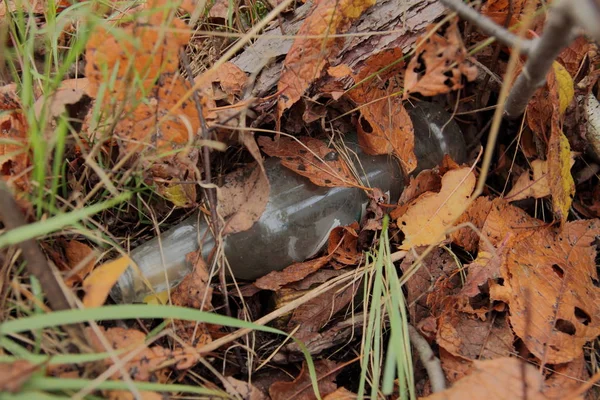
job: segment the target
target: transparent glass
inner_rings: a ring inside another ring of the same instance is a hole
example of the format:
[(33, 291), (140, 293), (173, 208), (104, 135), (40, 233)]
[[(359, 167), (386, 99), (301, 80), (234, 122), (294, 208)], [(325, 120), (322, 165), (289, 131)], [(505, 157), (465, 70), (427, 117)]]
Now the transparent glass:
[[(265, 168), (271, 187), (270, 197), (265, 210), (261, 217), (249, 230), (227, 236), (224, 240), (224, 251), (234, 276), (238, 279), (255, 279), (275, 270), (280, 270), (295, 262), (303, 261), (317, 254), (326, 243), (329, 233), (334, 227), (346, 225), (358, 220), (369, 199), (363, 190), (355, 188), (327, 188), (314, 185), (307, 179), (281, 166), (276, 157), (265, 160)], [(149, 294), (164, 291), (168, 286), (174, 287), (191, 269), (185, 259), (186, 254), (201, 248), (203, 256), (207, 259), (214, 246), (214, 240), (204, 222), (194, 215), (159, 236), (145, 243), (131, 251), (130, 257), (138, 267), (131, 266), (121, 277), (110, 294), (116, 302), (140, 302)], [(409, 111), (415, 130), (415, 151), (418, 161), (418, 171), (438, 165), (446, 153), (461, 163), (465, 158), (465, 143), (459, 128), (446, 111), (437, 105), (422, 102)], [(388, 193), (392, 202), (397, 201), (404, 185), (403, 175), (397, 161), (388, 156), (370, 156), (361, 152), (355, 135), (346, 135), (343, 143), (357, 154), (360, 162), (355, 164), (364, 185), (379, 188)]]

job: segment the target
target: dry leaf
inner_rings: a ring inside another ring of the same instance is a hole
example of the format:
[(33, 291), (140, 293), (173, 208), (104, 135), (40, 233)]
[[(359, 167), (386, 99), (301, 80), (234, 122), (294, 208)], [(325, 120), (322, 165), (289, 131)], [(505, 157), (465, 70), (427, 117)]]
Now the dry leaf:
[(29, 155), (28, 132), (28, 125), (25, 117), (20, 111), (10, 111), (0, 114), (0, 177), (11, 186), (15, 186), (24, 191), (28, 191), (30, 185), (29, 180), (30, 173), (28, 171), (31, 161)]
[[(192, 272), (185, 276), (179, 285), (172, 290), (171, 295), (171, 301), (173, 305), (192, 308), (207, 311), (212, 309), (212, 298), (213, 290), (210, 286), (210, 277), (207, 265), (203, 259), (200, 252), (191, 252), (186, 255), (186, 261), (193, 266)], [(174, 324), (178, 335), (186, 344), (198, 347), (206, 344), (212, 341), (211, 336), (205, 324), (191, 321), (174, 320)]]
[(469, 167), (447, 171), (442, 178), (442, 186), (439, 193), (425, 193), (412, 202), (405, 213), (398, 219), (397, 223), (405, 235), (405, 239), (401, 246), (402, 250), (408, 250), (413, 247), (423, 245), (436, 244), (445, 239), (445, 233), (452, 225), (455, 219), (461, 215), (465, 210), (476, 183), (476, 177)]
[[(43, 96), (36, 101), (34, 105), (35, 115), (39, 118), (45, 108), (46, 111), (46, 118), (52, 119), (52, 118), (60, 116), (66, 112), (66, 105), (72, 105), (81, 101), (86, 92), (84, 88), (87, 84), (81, 81), (81, 89), (76, 87), (80, 84), (76, 82), (63, 81), (58, 89), (49, 97)], [(73, 79), (69, 81), (79, 81), (79, 79)], [(87, 78), (84, 78), (87, 82)]]
[(327, 187), (354, 187), (358, 185), (356, 178), (352, 174), (347, 164), (340, 154), (334, 149), (328, 147), (326, 143), (321, 140), (308, 137), (301, 137), (296, 140), (288, 137), (281, 137), (277, 140), (272, 140), (266, 137), (259, 137), (258, 142), (264, 152), (270, 156), (274, 156), (281, 159), (281, 164), (295, 172), (310, 179), (315, 185)]
[(414, 131), (411, 119), (405, 108), (399, 95), (400, 87), (395, 86), (391, 78), (404, 63), (398, 63), (392, 68), (388, 67), (402, 58), (402, 49), (394, 48), (374, 55), (365, 61), (365, 65), (358, 74), (353, 76), (355, 82), (358, 86), (349, 91), (347, 95), (360, 108), (360, 115), (357, 125), (359, 143), (364, 152), (372, 155), (393, 154), (401, 160), (403, 169), (409, 173), (417, 167), (417, 161), (414, 152)]
[(548, 173), (550, 190), (552, 195), (552, 205), (555, 216), (564, 224), (567, 220), (568, 215), (575, 193), (575, 184), (570, 170), (572, 165), (571, 150), (569, 142), (559, 126), (558, 116), (556, 109), (552, 116), (551, 129), (551, 135), (549, 140), (547, 153), (548, 163)]
[[(168, 375), (165, 369), (174, 363), (179, 370), (187, 369), (196, 363), (200, 356), (192, 347), (170, 350), (157, 345), (149, 347), (145, 344), (146, 334), (138, 330), (132, 329), (126, 329), (118, 327), (110, 328), (99, 327), (101, 333), (110, 344), (113, 350), (124, 350), (120, 357), (129, 359), (124, 367), (135, 381), (146, 381), (166, 383)], [(96, 352), (106, 352), (105, 348), (95, 332), (90, 328), (86, 328), (87, 334), (91, 341), (91, 345)], [(109, 357), (103, 361), (107, 367), (113, 365), (113, 360)], [(121, 379), (121, 373), (117, 372), (110, 379)], [(136, 353), (132, 358), (128, 355), (132, 353)]]
[(349, 265), (354, 265), (358, 263), (362, 256), (358, 249), (358, 235), (357, 231), (359, 228), (358, 222), (355, 222), (348, 226), (334, 228), (329, 234), (328, 253), (334, 260), (342, 264)]
[(96, 255), (94, 254), (94, 250), (84, 243), (73, 240), (68, 242), (65, 248), (65, 253), (67, 260), (67, 264), (71, 271), (77, 270), (71, 277), (65, 280), (65, 283), (70, 286), (83, 281), (86, 276), (93, 270), (96, 260)]
[(537, 357), (550, 364), (569, 362), (581, 355), (583, 345), (600, 334), (600, 321), (596, 317), (600, 312), (600, 292), (595, 260), (596, 252), (593, 242), (600, 233), (600, 220), (582, 220), (564, 224), (561, 231), (553, 227), (542, 227), (520, 233), (509, 243), (511, 250), (501, 269), (504, 282), (490, 286), (490, 297), (494, 300), (504, 301), (510, 307), (510, 320), (514, 331), (523, 341), (529, 350)]
[[(104, 94), (104, 103), (110, 105), (112, 101), (140, 100), (153, 89), (160, 74), (175, 74), (179, 65), (179, 48), (189, 43), (190, 31), (181, 19), (168, 17), (176, 9), (166, 0), (152, 0), (148, 2), (146, 18), (137, 18), (134, 22), (122, 27), (118, 35), (109, 31), (101, 24), (97, 25), (86, 46), (86, 60), (85, 75), (89, 80), (89, 93), (95, 98), (98, 94), (101, 86), (109, 81), (113, 82)], [(131, 90), (132, 82), (136, 82), (135, 89)], [(117, 79), (110, 79), (113, 75)]]
[(543, 392), (548, 400), (560, 400), (564, 399), (575, 400), (584, 400), (584, 396), (572, 397), (566, 397), (580, 387), (581, 383), (589, 380), (589, 375), (586, 364), (585, 356), (583, 355), (568, 363), (556, 365), (551, 368), (550, 376), (544, 382)]
[[(348, 29), (353, 21), (359, 18), (364, 11), (374, 4), (375, 0), (324, 0), (318, 2), (306, 18), (300, 29), (296, 38), (285, 59), (278, 85), (278, 92), (281, 93), (278, 103), (278, 120), (285, 110), (289, 108), (302, 97), (304, 93), (311, 83), (320, 76), (329, 59), (336, 56), (341, 49), (342, 39), (331, 37), (331, 35), (343, 33)], [(302, 36), (317, 35), (319, 38), (306, 38)]]
[(220, 83), (221, 88), (229, 95), (241, 96), (246, 86), (248, 78), (244, 72), (236, 65), (230, 62), (226, 62), (218, 68), (216, 78)]
[(263, 170), (257, 163), (234, 172), (226, 176), (224, 185), (217, 189), (218, 205), (218, 211), (220, 216), (227, 219), (223, 234), (227, 234), (245, 231), (251, 228), (254, 223), (259, 220), (266, 207), (269, 198), (270, 188), (269, 182)]
[[(478, 197), (459, 218), (456, 223), (456, 226), (469, 222), (481, 231), (484, 224), (492, 207), (492, 203), (488, 197)], [(466, 251), (473, 252), (477, 250), (480, 238), (478, 232), (469, 227), (465, 227), (451, 233), (452, 242), (459, 246), (463, 247)]]
[[(234, 391), (227, 390), (229, 395), (236, 396), (240, 395), (242, 399), (247, 400), (267, 400), (268, 398), (265, 393), (260, 390), (254, 385), (249, 382), (236, 379), (230, 376), (224, 377), (234, 390)], [(226, 385), (225, 390), (229, 389)]]
[(441, 392), (426, 396), (423, 400), (507, 400), (522, 399), (525, 395), (528, 400), (548, 400), (540, 391), (544, 380), (534, 365), (527, 364), (523, 365), (519, 359), (506, 357), (484, 361), (474, 361), (472, 373), (455, 382), (453, 386)]
[(589, 50), (590, 46), (588, 39), (582, 35), (573, 41), (570, 46), (563, 50), (558, 57), (557, 60), (567, 71), (570, 76), (575, 77), (579, 70), (583, 61)]
[(353, 400), (357, 398), (357, 395), (344, 387), (341, 387), (336, 390), (328, 395), (323, 397), (323, 400)]
[(9, 363), (5, 362), (0, 363), (0, 392), (7, 393), (18, 393), (23, 385), (30, 379), (32, 375), (40, 369), (42, 365), (36, 365), (24, 360), (18, 360)]
[(102, 306), (107, 298), (111, 289), (132, 262), (128, 257), (119, 257), (116, 260), (103, 264), (91, 272), (83, 282), (83, 287), (85, 294), (83, 301), (84, 307), (89, 308)]
[[(269, 393), (272, 400), (288, 400), (292, 397), (296, 400), (311, 400), (316, 399), (311, 382), (311, 379), (305, 361), (299, 375), (293, 382), (276, 382), (271, 385), (269, 389)], [(337, 366), (335, 362), (328, 360), (319, 360), (314, 363), (318, 381), (318, 388), (321, 396), (325, 396), (335, 391), (338, 387), (334, 382), (338, 371), (333, 372)]]
[[(229, 4), (229, 0), (216, 0), (212, 6), (209, 11), (209, 17), (211, 18), (227, 20), (228, 16)], [(232, 12), (233, 15), (233, 9)]]
[(531, 170), (526, 171), (517, 178), (517, 180), (505, 198), (509, 201), (516, 201), (531, 197), (536, 198), (543, 198), (550, 195), (551, 191), (550, 191), (548, 175), (548, 166), (547, 161), (541, 160), (534, 160), (530, 162)]
[(470, 82), (477, 77), (477, 68), (467, 63), (468, 56), (457, 25), (457, 19), (453, 19), (444, 31), (443, 36), (436, 32), (431, 32), (437, 25), (431, 25), (427, 33), (417, 40), (416, 52), (412, 57), (406, 71), (404, 87), (404, 96), (405, 100), (411, 93), (420, 93), (425, 96), (434, 96), (463, 88), (463, 78)]
[[(45, 14), (49, 9), (49, 0), (34, 0), (30, 1), (18, 0), (5, 0), (0, 3), (0, 18), (4, 19), (8, 13), (13, 13), (18, 10), (26, 13), (37, 14)], [(56, 8), (56, 12), (59, 13), (71, 5), (71, 0), (55, 0), (51, 2)]]
[(275, 291), (290, 283), (300, 281), (310, 274), (315, 272), (327, 264), (330, 260), (330, 256), (326, 256), (303, 262), (293, 264), (280, 271), (273, 271), (266, 275), (260, 278), (255, 282), (255, 286), (261, 289)]
[[(481, 14), (493, 20), (498, 25), (505, 26), (506, 20), (510, 13), (511, 17), (507, 27), (511, 27), (520, 22), (524, 15), (526, 0), (488, 0), (481, 8)], [(540, 1), (535, 0), (537, 4)]]
[(132, 392), (128, 391), (120, 390), (115, 390), (111, 391), (105, 391), (108, 400), (164, 400), (163, 394), (157, 392), (145, 391), (139, 391), (140, 397), (135, 396)]

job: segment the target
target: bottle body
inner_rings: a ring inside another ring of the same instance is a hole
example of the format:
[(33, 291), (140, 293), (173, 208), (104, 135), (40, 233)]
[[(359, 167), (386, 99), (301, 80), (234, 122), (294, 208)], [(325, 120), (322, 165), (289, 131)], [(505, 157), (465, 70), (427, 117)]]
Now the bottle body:
[[(324, 246), (332, 229), (359, 220), (369, 198), (363, 189), (342, 187), (328, 188), (314, 185), (307, 179), (280, 165), (279, 159), (271, 158), (265, 161), (265, 168), (271, 187), (270, 196), (265, 210), (259, 220), (248, 230), (227, 236), (223, 241), (224, 252), (233, 275), (238, 279), (255, 279), (275, 270), (280, 270), (295, 262), (303, 261), (317, 254)], [(214, 247), (214, 240), (205, 223), (194, 215), (160, 236), (143, 244), (132, 251), (130, 257), (137, 267), (131, 266), (120, 278), (110, 295), (118, 302), (136, 302), (153, 292), (158, 293), (176, 285), (192, 268), (185, 261), (186, 254), (201, 247), (203, 256), (206, 260)], [(464, 140), (460, 131), (450, 116), (442, 109), (429, 103), (421, 103), (410, 112), (415, 128), (415, 150), (419, 170), (436, 166), (446, 153), (458, 161), (464, 161)], [(347, 135), (343, 143), (358, 155), (356, 166), (364, 186), (379, 188), (388, 194), (391, 202), (397, 201), (403, 188), (404, 178), (397, 160), (389, 156), (370, 156), (361, 152), (355, 135)], [(428, 120), (432, 118), (437, 118), (436, 123)]]

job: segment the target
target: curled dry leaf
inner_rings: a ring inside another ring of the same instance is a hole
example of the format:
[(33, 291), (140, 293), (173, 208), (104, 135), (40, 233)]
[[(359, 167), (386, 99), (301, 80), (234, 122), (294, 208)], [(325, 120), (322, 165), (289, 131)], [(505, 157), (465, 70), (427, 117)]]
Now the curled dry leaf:
[(352, 75), (357, 86), (347, 93), (348, 97), (360, 108), (360, 115), (357, 125), (358, 137), (361, 148), (368, 154), (376, 155), (385, 154), (393, 154), (401, 160), (404, 170), (409, 173), (417, 167), (417, 161), (414, 152), (414, 131), (411, 119), (399, 95), (400, 87), (394, 84), (393, 75), (397, 74), (400, 68), (404, 66), (403, 62), (398, 62), (402, 57), (402, 49), (394, 48), (375, 54), (365, 61), (365, 65), (357, 75)]
[(119, 257), (116, 260), (103, 264), (91, 272), (83, 282), (83, 288), (85, 292), (83, 300), (83, 304), (85, 308), (98, 307), (103, 305), (107, 298), (110, 291), (119, 278), (132, 262), (128, 257)]
[(260, 289), (276, 291), (287, 284), (300, 281), (309, 275), (317, 271), (328, 263), (330, 259), (330, 256), (326, 256), (303, 262), (293, 264), (280, 271), (273, 271), (257, 280), (254, 285)]
[(467, 61), (468, 55), (461, 38), (457, 23), (457, 19), (453, 19), (445, 29), (443, 35), (432, 31), (437, 25), (431, 25), (426, 33), (417, 41), (416, 50), (407, 67), (404, 86), (404, 98), (408, 98), (411, 93), (420, 93), (425, 96), (434, 96), (463, 88), (464, 77), (467, 81), (475, 80), (478, 70)]
[(334, 228), (330, 233), (328, 244), (328, 254), (336, 261), (342, 264), (349, 265), (354, 265), (358, 263), (362, 256), (358, 249), (358, 235), (357, 231), (359, 228), (358, 222), (355, 222), (348, 226)]
[[(313, 389), (308, 369), (305, 362), (304, 362), (299, 375), (293, 382), (276, 382), (271, 385), (269, 389), (269, 393), (272, 400), (288, 400), (292, 397), (297, 400), (311, 400), (316, 399)], [(314, 364), (318, 381), (318, 388), (321, 396), (325, 396), (335, 391), (338, 387), (334, 382), (338, 372), (334, 372), (337, 365), (335, 362), (328, 360), (317, 360)]]
[[(464, 223), (470, 223), (481, 231), (484, 224), (492, 207), (492, 203), (488, 197), (478, 197), (459, 218), (456, 223), (456, 227)], [(477, 250), (480, 238), (478, 232), (472, 229), (472, 227), (464, 227), (451, 233), (452, 242), (464, 248), (466, 251), (473, 252)]]
[(469, 167), (447, 171), (442, 178), (442, 186), (439, 193), (427, 192), (420, 196), (410, 204), (405, 213), (398, 219), (397, 223), (405, 235), (405, 239), (401, 246), (402, 250), (408, 250), (415, 246), (436, 244), (445, 239), (445, 233), (465, 210), (476, 183), (475, 175)]
[(551, 134), (548, 146), (548, 173), (550, 190), (552, 195), (552, 206), (555, 217), (563, 224), (567, 221), (568, 214), (575, 194), (575, 183), (570, 170), (572, 165), (571, 150), (569, 141), (560, 128), (558, 115), (555, 104), (555, 112), (553, 113), (551, 125)]
[(223, 234), (227, 234), (239, 232), (250, 229), (255, 222), (259, 220), (266, 207), (269, 197), (270, 187), (268, 179), (260, 165), (255, 164), (245, 168), (241, 169), (226, 176), (224, 185), (217, 189), (218, 205), (218, 211), (220, 216), (226, 219), (226, 223)]
[(583, 345), (600, 334), (600, 321), (597, 317), (600, 313), (600, 290), (597, 286), (598, 278), (595, 261), (596, 251), (593, 241), (600, 233), (600, 220), (582, 220), (566, 223), (561, 230), (553, 227), (542, 227), (517, 234), (509, 244), (511, 248), (506, 261), (501, 268), (504, 283), (490, 285), (490, 297), (494, 300), (499, 300), (508, 304), (510, 309), (510, 320), (514, 331), (523, 341), (529, 350), (537, 357), (550, 364), (569, 362), (581, 355)]
[(70, 286), (83, 281), (86, 276), (93, 270), (96, 260), (96, 256), (93, 249), (84, 243), (74, 240), (70, 240), (65, 247), (65, 253), (67, 260), (67, 264), (71, 271), (70, 277), (65, 280), (65, 283)]
[(296, 139), (285, 137), (281, 137), (277, 140), (272, 140), (266, 137), (259, 137), (258, 142), (264, 152), (271, 156), (279, 157), (283, 166), (297, 173), (310, 179), (315, 185), (327, 187), (354, 187), (358, 185), (357, 180), (352, 173), (348, 165), (341, 155), (334, 149), (328, 147), (324, 141), (308, 137), (303, 137)]
[[(343, 39), (332, 37), (332, 35), (343, 33), (348, 29), (353, 21), (360, 17), (363, 12), (376, 2), (372, 0), (324, 0), (318, 2), (304, 21), (292, 46), (288, 52), (284, 62), (283, 69), (278, 85), (278, 91), (281, 95), (278, 104), (278, 113), (279, 119), (284, 111), (289, 108), (304, 95), (304, 93), (311, 83), (320, 76), (329, 59), (336, 56), (342, 48)], [(316, 34), (317, 38), (305, 38)]]
[(516, 358), (501, 357), (493, 360), (473, 361), (473, 368), (472, 373), (454, 383), (452, 387), (424, 398), (422, 400), (478, 400), (482, 399), (493, 400), (509, 400), (520, 399), (525, 396), (530, 400), (548, 400), (540, 391), (544, 380), (535, 366), (528, 364), (522, 365), (522, 361)]

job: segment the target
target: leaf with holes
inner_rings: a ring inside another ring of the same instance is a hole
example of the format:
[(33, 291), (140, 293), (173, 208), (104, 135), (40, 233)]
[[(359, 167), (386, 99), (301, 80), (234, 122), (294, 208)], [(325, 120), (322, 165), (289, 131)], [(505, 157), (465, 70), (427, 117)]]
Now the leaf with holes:
[(477, 69), (468, 62), (468, 55), (461, 38), (456, 18), (437, 32), (433, 31), (437, 25), (432, 25), (424, 35), (417, 41), (415, 53), (411, 59), (407, 68), (404, 86), (404, 99), (413, 93), (420, 93), (425, 96), (434, 96), (463, 88), (464, 80), (473, 81), (477, 75)]
[(490, 298), (508, 303), (510, 310), (510, 321), (515, 333), (522, 339), (529, 350), (537, 357), (550, 364), (566, 363), (582, 355), (584, 344), (600, 334), (600, 286), (595, 262), (596, 252), (593, 242), (600, 233), (600, 220), (568, 222), (560, 229), (548, 226), (522, 232), (511, 241), (507, 260), (501, 268), (503, 284), (493, 284), (490, 288)]

